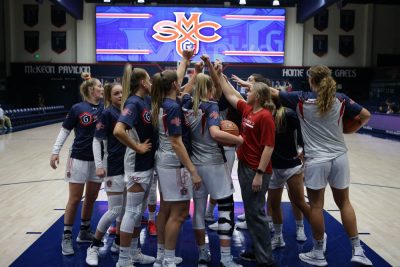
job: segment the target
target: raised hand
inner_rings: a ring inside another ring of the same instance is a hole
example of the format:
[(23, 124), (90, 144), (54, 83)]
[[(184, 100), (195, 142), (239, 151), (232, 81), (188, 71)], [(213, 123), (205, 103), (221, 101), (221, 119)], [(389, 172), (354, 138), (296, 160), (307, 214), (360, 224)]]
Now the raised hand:
[(187, 59), (189, 62), (191, 58), (192, 58), (194, 54), (194, 49), (189, 50), (187, 49), (183, 51), (183, 58)]
[(195, 71), (198, 75), (198, 73), (202, 73), (204, 67), (204, 63), (202, 62), (197, 62), (195, 65)]

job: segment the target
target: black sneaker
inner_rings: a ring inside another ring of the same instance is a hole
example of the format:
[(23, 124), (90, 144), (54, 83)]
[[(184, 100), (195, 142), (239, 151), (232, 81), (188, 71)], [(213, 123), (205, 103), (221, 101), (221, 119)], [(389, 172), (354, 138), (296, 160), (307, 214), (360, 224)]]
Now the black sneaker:
[(256, 261), (254, 253), (250, 252), (245, 252), (247, 251), (240, 253), (239, 257), (243, 260), (252, 262), (255, 261)]

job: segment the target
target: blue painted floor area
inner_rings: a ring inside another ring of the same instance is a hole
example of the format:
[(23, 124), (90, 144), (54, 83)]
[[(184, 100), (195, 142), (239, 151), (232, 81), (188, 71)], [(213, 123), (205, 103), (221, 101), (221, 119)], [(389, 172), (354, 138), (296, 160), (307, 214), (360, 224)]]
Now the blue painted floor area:
[[(21, 266), (27, 267), (30, 266), (50, 267), (59, 266), (72, 267), (87, 266), (85, 262), (86, 252), (89, 244), (78, 244), (74, 242), (75, 255), (69, 256), (63, 256), (61, 253), (61, 236), (63, 229), (63, 216), (45, 232), (18, 258), (10, 265), (14, 267)], [(305, 228), (308, 239), (306, 242), (297, 242), (295, 238), (295, 222), (291, 210), (290, 203), (282, 203), (284, 219), (283, 233), (286, 244), (284, 248), (274, 251), (275, 258), (279, 266), (310, 266), (298, 260), (298, 253), (310, 250), (312, 247), (311, 230), (309, 225), (305, 220)], [(328, 239), (326, 256), (329, 266), (358, 266), (350, 262), (351, 254), (351, 246), (346, 234), (341, 224), (326, 212), (324, 212)], [(180, 266), (189, 267), (197, 266), (197, 259), (198, 255), (193, 232), (191, 226), (191, 220), (187, 219), (182, 228), (176, 250), (177, 255), (183, 257), (184, 261)], [(236, 257), (247, 247), (251, 246), (248, 230), (235, 230), (232, 242), (232, 254)], [(118, 258), (118, 254), (112, 254), (109, 249), (112, 243), (114, 237), (106, 235), (105, 246), (102, 248), (99, 260), (99, 266), (108, 267), (114, 266)], [(157, 239), (148, 235), (145, 225), (143, 226), (140, 238), (143, 253), (155, 256), (156, 254)], [(207, 229), (212, 257), (212, 261), (208, 266), (218, 266), (220, 254), (217, 233)], [(366, 254), (371, 260), (375, 266), (390, 266), (388, 263), (367, 246), (363, 244)], [(107, 202), (96, 202), (92, 224), (92, 229), (96, 225), (102, 215), (107, 209)], [(243, 212), (243, 203), (235, 203), (235, 217)], [(238, 260), (244, 266), (254, 266), (256, 264)], [(75, 240), (79, 227), (74, 227), (73, 235)], [(79, 226), (79, 215), (75, 221), (75, 226)], [(215, 209), (215, 215), (217, 215), (217, 209)]]

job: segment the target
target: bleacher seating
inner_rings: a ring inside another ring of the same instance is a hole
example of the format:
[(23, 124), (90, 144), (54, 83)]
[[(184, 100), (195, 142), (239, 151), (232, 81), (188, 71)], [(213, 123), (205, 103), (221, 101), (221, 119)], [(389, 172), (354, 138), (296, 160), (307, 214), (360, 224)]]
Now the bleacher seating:
[(26, 108), (10, 109), (4, 110), (5, 115), (7, 115), (11, 120), (13, 127), (13, 131), (16, 131), (31, 128), (42, 126), (62, 121), (65, 117), (68, 111), (61, 105), (57, 106), (50, 106), (42, 107)]

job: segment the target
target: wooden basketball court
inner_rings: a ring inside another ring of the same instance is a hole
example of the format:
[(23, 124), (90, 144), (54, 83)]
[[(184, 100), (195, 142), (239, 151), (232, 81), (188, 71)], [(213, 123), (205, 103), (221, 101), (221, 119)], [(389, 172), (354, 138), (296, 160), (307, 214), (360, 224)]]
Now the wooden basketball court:
[[(0, 261), (0, 266), (7, 266), (11, 264), (33, 243), (42, 235), (63, 215), (67, 197), (67, 185), (63, 180), (68, 149), (72, 145), (73, 136), (69, 137), (60, 154), (60, 167), (56, 170), (50, 169), (49, 160), (52, 146), (60, 129), (60, 123), (3, 135), (0, 135), (0, 228), (1, 232), (0, 241), (2, 245)], [(346, 135), (352, 176), (351, 199), (356, 212), (361, 240), (393, 266), (400, 266), (399, 242), (400, 238), (400, 188), (399, 172), (400, 168), (400, 142), (378, 138), (363, 134)], [(333, 201), (331, 192), (327, 188), (325, 206), (325, 210), (340, 222), (340, 213)], [(240, 192), (235, 169), (233, 177), (235, 181), (235, 202), (241, 202)], [(100, 194), (99, 201), (106, 200), (103, 189)], [(55, 244), (59, 248), (61, 256), (60, 244)], [(62, 226), (59, 231), (60, 237), (62, 232)], [(283, 201), (288, 201), (286, 196)], [(84, 266), (83, 262), (78, 266)]]

